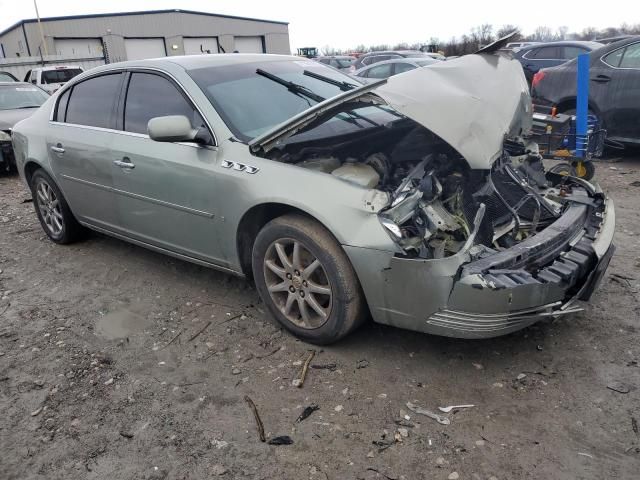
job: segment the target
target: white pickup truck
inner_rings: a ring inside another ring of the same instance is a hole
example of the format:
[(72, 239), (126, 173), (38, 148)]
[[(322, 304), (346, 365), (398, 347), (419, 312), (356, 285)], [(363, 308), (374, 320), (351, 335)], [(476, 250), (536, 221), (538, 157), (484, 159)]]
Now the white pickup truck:
[(40, 87), (50, 94), (54, 93), (67, 82), (84, 71), (82, 68), (77, 66), (49, 66), (47, 67), (41, 67), (32, 69), (25, 75), (24, 82), (29, 82)]

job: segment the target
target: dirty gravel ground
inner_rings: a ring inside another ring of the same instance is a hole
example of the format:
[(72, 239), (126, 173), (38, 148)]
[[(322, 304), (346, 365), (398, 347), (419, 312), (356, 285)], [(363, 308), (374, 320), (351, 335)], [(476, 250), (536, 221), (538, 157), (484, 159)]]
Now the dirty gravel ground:
[[(586, 311), (569, 319), (537, 325), (519, 333), (488, 341), (464, 341), (430, 336), (369, 324), (338, 345), (318, 349), (311, 365), (336, 365), (335, 370), (311, 368), (303, 388), (291, 386), (311, 348), (277, 328), (269, 319), (253, 288), (242, 280), (173, 259), (97, 234), (73, 246), (57, 246), (46, 239), (37, 222), (27, 192), (16, 176), (0, 178), (0, 473), (2, 479), (207, 479), (211, 478), (308, 479), (572, 479), (637, 478), (640, 461), (640, 332), (639, 328), (640, 252), (639, 187), (629, 184), (640, 181), (640, 159), (630, 155), (615, 163), (599, 163), (597, 177), (616, 202), (618, 216), (617, 253), (599, 291)], [(472, 403), (477, 406), (449, 414), (450, 426), (404, 410), (408, 400), (435, 411), (438, 406)], [(245, 394), (256, 403), (268, 437), (289, 434), (294, 444), (274, 447), (260, 442)], [(301, 423), (294, 423), (304, 407), (316, 402), (321, 408)]]

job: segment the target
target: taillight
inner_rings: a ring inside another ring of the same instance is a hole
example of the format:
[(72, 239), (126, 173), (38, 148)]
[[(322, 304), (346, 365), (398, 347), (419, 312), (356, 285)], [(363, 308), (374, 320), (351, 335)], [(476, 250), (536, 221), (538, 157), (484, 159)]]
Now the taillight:
[(536, 87), (543, 79), (546, 75), (544, 71), (538, 71), (538, 72), (534, 74), (532, 81), (532, 87)]

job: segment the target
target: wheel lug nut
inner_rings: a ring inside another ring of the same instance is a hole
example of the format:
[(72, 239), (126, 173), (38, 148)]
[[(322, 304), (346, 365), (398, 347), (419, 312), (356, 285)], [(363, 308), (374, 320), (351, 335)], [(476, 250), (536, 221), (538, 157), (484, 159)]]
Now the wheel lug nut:
[(298, 276), (300, 275), (300, 272), (297, 270), (295, 270), (294, 273), (297, 277)]
[(301, 291), (300, 289), (299, 293), (300, 297), (304, 297), (305, 295), (304, 291)]
[(291, 293), (295, 293), (296, 290), (295, 289), (292, 285), (291, 287), (290, 285), (289, 290)]
[(308, 285), (306, 281), (303, 281), (303, 286), (305, 287), (309, 286)]
[(286, 274), (287, 279), (292, 279), (292, 275), (289, 273)]

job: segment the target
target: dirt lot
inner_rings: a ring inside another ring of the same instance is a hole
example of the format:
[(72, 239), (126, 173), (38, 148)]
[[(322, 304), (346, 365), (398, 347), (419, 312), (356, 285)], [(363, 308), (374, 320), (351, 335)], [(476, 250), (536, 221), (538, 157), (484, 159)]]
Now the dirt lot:
[[(485, 341), (465, 341), (435, 337), (369, 324), (341, 343), (317, 351), (311, 367), (303, 388), (291, 386), (311, 348), (272, 325), (252, 286), (243, 281), (95, 234), (83, 243), (63, 247), (52, 244), (38, 226), (29, 195), (17, 177), (0, 177), (0, 477), (4, 479), (182, 479), (227, 478), (272, 479), (626, 479), (637, 478), (640, 459), (640, 331), (639, 326), (640, 202), (640, 160), (629, 156), (617, 163), (599, 163), (597, 178), (617, 203), (617, 252), (601, 287), (584, 313), (553, 323), (540, 324), (511, 336)], [(448, 426), (407, 410), (406, 401), (413, 401), (432, 410), (444, 405), (475, 404), (473, 408), (451, 412)], [(260, 442), (245, 394), (256, 402), (267, 436), (289, 435), (293, 445), (273, 446)], [(321, 408), (301, 423), (295, 422), (302, 410), (314, 402)]]

